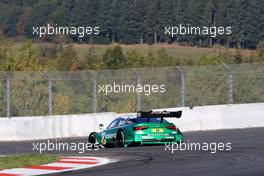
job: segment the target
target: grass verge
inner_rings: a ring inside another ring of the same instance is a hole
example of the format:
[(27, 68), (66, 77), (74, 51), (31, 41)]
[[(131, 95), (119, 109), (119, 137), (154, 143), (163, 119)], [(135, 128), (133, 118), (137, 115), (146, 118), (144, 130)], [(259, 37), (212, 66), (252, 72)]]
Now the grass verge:
[(58, 160), (59, 156), (55, 155), (33, 154), (24, 154), (22, 155), (18, 155), (6, 156), (0, 157), (0, 170), (5, 169), (14, 168), (18, 168), (22, 167), (39, 165), (44, 164), (50, 163), (54, 162)]

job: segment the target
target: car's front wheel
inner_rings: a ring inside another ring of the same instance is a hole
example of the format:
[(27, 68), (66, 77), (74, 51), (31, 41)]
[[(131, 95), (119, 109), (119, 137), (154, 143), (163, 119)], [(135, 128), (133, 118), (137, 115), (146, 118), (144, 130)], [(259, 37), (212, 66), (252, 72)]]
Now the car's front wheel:
[(121, 130), (117, 132), (116, 137), (115, 143), (115, 147), (124, 147), (125, 139), (125, 137), (123, 131), (122, 132)]

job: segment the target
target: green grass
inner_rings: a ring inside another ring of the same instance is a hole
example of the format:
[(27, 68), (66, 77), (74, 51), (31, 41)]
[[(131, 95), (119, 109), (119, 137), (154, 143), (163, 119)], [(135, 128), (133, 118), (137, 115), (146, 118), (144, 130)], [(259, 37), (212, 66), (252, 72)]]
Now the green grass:
[(25, 154), (21, 155), (17, 155), (0, 157), (0, 170), (5, 169), (14, 168), (18, 168), (22, 167), (39, 165), (54, 162), (58, 160), (58, 156), (54, 155), (35, 154)]
[[(145, 56), (146, 55), (151, 51), (154, 54), (159, 50), (163, 48), (167, 51), (167, 53), (177, 59), (192, 58), (198, 58), (204, 55), (212, 55), (212, 56), (217, 54), (217, 49), (213, 48), (201, 48), (184, 46), (174, 45), (167, 45), (163, 44), (165, 45), (120, 45), (125, 53), (129, 52), (127, 51), (135, 50), (139, 53)], [(81, 57), (86, 55), (91, 47), (93, 47), (95, 52), (98, 56), (102, 56), (106, 49), (113, 46), (114, 45), (99, 45), (79, 44), (75, 44), (74, 47), (79, 55)]]
[[(139, 54), (146, 57), (150, 52), (157, 57), (158, 50), (159, 51), (163, 48), (172, 59), (173, 65), (195, 65), (200, 59), (205, 57), (209, 58), (213, 58), (223, 54), (233, 57), (237, 55), (238, 52), (244, 59), (244, 60), (257, 57), (256, 51), (244, 49), (240, 49), (228, 48), (219, 45), (215, 45), (211, 48), (201, 48), (193, 46), (182, 46), (178, 44), (160, 44), (152, 45), (142, 44), (144, 45), (136, 44), (129, 44), (131, 45), (119, 44), (122, 48), (124, 54), (130, 51), (135, 51)], [(73, 47), (77, 54), (78, 58), (85, 58), (89, 52), (92, 47), (93, 51), (93, 54), (102, 59), (102, 56), (108, 48), (113, 48), (116, 44), (110, 44), (106, 45), (98, 44), (76, 44), (72, 43)], [(14, 42), (12, 45), (13, 53), (17, 53), (16, 52), (23, 43), (24, 42)], [(56, 44), (50, 43), (35, 43), (36, 46), (41, 47), (47, 46), (51, 47), (55, 47)], [(70, 44), (62, 44), (63, 48)]]
[[(190, 46), (183, 46), (176, 44), (162, 44), (152, 45), (142, 44), (144, 45), (136, 44), (129, 44), (131, 45), (120, 44), (124, 53), (126, 54), (128, 52), (134, 50), (138, 52), (140, 54), (144, 56), (148, 55), (149, 51), (155, 54), (161, 49), (165, 49), (169, 55), (173, 57), (175, 59), (191, 59), (194, 61), (202, 57), (203, 56), (217, 56), (221, 51), (225, 50), (223, 46), (216, 45), (211, 48), (201, 48)], [(111, 48), (116, 44), (101, 45), (103, 44), (72, 44), (78, 55), (78, 56), (82, 58), (86, 56), (89, 51), (90, 48), (94, 48), (93, 49), (97, 56), (102, 57), (107, 48)], [(251, 50), (244, 49), (244, 50), (240, 49), (240, 54), (245, 57), (255, 56), (256, 52)], [(16, 42), (12, 46), (14, 50), (14, 52), (20, 47), (22, 43), (20, 42)], [(232, 53), (232, 55), (236, 53), (237, 49), (226, 49), (231, 55)], [(54, 45), (50, 43), (40, 43), (36, 45), (44, 45), (48, 46), (49, 45)], [(69, 45), (67, 44), (63, 44), (63, 46)]]
[[(252, 50), (244, 49), (240, 49), (226, 48), (222, 46), (218, 45), (216, 45), (211, 48), (201, 48), (190, 46), (181, 46), (177, 44), (166, 44), (148, 45), (144, 44), (144, 45), (137, 44), (131, 45), (127, 45), (121, 44), (122, 49), (125, 54), (130, 51), (134, 50), (138, 52), (140, 54), (144, 56), (147, 56), (151, 51), (154, 55), (161, 49), (165, 49), (169, 56), (172, 56), (173, 59), (182, 61), (186, 59), (189, 59), (195, 62), (204, 56), (211, 57), (218, 56), (219, 54), (224, 52), (234, 56), (235, 55), (237, 54), (237, 50), (244, 58), (256, 57), (256, 52)], [(93, 49), (97, 56), (101, 57), (108, 47), (109, 49), (115, 45), (111, 44), (113, 45), (105, 45), (83, 44), (73, 44), (74, 48), (78, 54), (79, 57), (85, 57), (87, 53), (88, 53), (90, 48), (94, 48)]]

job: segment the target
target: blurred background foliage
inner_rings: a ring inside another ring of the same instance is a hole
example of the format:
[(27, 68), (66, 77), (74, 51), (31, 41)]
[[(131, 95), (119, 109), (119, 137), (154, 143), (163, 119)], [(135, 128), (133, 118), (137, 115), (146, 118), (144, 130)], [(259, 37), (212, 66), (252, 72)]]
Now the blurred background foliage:
[[(117, 83), (122, 84), (136, 85), (140, 78), (140, 83), (144, 85), (162, 84), (166, 85), (166, 92), (151, 94), (151, 96), (140, 94), (141, 110), (148, 110), (153, 108), (176, 107), (182, 105), (181, 91), (182, 87), (181, 77), (184, 73), (185, 106), (209, 105), (218, 104), (225, 104), (229, 103), (228, 91), (229, 91), (228, 79), (228, 71), (223, 64), (228, 64), (232, 70), (233, 82), (233, 93), (234, 103), (243, 103), (260, 102), (264, 101), (264, 96), (263, 87), (264, 83), (263, 44), (259, 45), (256, 52), (249, 54), (242, 50), (233, 51), (222, 47), (214, 48), (215, 54), (204, 54), (199, 57), (184, 57), (180, 58), (172, 56), (167, 47), (151, 48), (144, 54), (134, 48), (130, 48), (120, 45), (115, 45), (104, 48), (105, 50), (99, 55), (96, 46), (88, 48), (85, 54), (79, 54), (77, 45), (46, 44), (36, 44), (29, 41), (14, 45), (11, 41), (0, 44), (0, 67), (2, 71), (0, 74), (0, 116), (6, 116), (7, 73), (10, 79), (11, 111), (11, 116), (48, 115), (48, 89), (49, 79), (52, 83), (52, 96), (53, 114), (73, 114), (93, 112), (94, 98), (94, 79), (100, 85)], [(97, 112), (115, 111), (120, 112), (132, 112), (137, 110), (138, 99), (136, 93), (126, 93), (103, 95), (96, 92), (97, 108)], [(179, 67), (184, 72), (180, 72)]]

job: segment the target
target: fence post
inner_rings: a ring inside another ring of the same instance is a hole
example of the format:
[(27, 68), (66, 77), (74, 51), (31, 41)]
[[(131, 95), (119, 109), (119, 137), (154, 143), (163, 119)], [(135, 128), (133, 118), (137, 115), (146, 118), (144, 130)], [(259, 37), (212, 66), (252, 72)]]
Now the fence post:
[(92, 72), (93, 78), (93, 113), (96, 113), (97, 111), (97, 85), (96, 72)]
[(181, 67), (177, 66), (176, 69), (179, 70), (179, 71), (181, 75), (181, 106), (184, 107), (185, 105), (185, 75), (184, 71)]
[[(137, 111), (141, 111), (141, 96), (140, 92), (137, 92)], [(137, 85), (140, 85), (141, 83), (140, 77), (138, 75), (137, 77)]]
[[(137, 111), (141, 111), (141, 96), (140, 92), (136, 92), (137, 96), (136, 112)], [(137, 71), (135, 70), (134, 69), (136, 76), (136, 85), (141, 85), (141, 80), (139, 75)]]
[(52, 106), (53, 106), (52, 101), (53, 97), (52, 96), (52, 82), (49, 76), (48, 77), (48, 106), (49, 110), (48, 108), (49, 112), (49, 115), (52, 115), (53, 114), (52, 109), (53, 109)]
[(8, 74), (6, 74), (6, 90), (7, 88), (6, 95), (6, 101), (7, 105), (6, 103), (6, 109), (7, 117), (10, 118), (11, 118), (10, 109), (10, 78)]
[(230, 66), (226, 64), (224, 64), (224, 66), (226, 70), (228, 75), (227, 77), (228, 91), (228, 96), (227, 94), (228, 98), (228, 102), (229, 104), (233, 104), (234, 99), (233, 98), (233, 77), (232, 70)]

